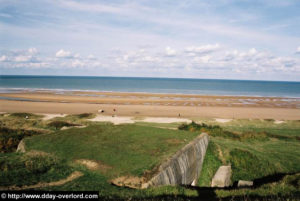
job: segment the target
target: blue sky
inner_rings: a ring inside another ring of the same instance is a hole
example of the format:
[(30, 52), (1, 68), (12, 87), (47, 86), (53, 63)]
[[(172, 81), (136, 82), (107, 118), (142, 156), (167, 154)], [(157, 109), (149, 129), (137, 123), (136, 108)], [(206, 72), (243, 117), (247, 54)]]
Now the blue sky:
[(236, 0), (196, 1), (175, 0), (169, 1), (159, 0), (103, 1), (81, 0), (0, 0), (0, 74), (67, 75), (120, 76), (167, 77), (204, 78), (231, 79), (277, 80), (300, 81), (300, 0)]

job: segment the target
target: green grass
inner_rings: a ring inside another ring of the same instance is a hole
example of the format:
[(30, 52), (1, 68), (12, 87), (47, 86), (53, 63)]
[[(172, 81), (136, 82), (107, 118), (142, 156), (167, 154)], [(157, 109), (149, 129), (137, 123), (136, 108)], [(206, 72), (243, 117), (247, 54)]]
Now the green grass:
[(130, 200), (136, 198), (139, 200), (143, 198), (159, 196), (164, 195), (169, 195), (176, 196), (181, 195), (189, 197), (194, 197), (198, 196), (197, 191), (178, 186), (177, 187), (167, 186), (160, 187), (141, 190), (138, 189), (122, 188), (114, 186), (107, 182), (108, 178), (102, 174), (85, 170), (80, 170), (85, 174), (78, 179), (68, 183), (62, 186), (50, 187), (41, 190), (66, 190), (83, 191), (88, 190), (95, 191), (99, 191), (99, 195), (103, 198), (101, 200), (105, 199), (114, 200), (118, 200), (117, 198), (124, 200)]
[(212, 178), (217, 170), (222, 164), (222, 162), (219, 158), (218, 156), (218, 152), (217, 147), (214, 142), (211, 141), (208, 146), (204, 160), (202, 169), (201, 174), (198, 180), (198, 185), (202, 187), (210, 187)]
[[(230, 200), (234, 198), (245, 200), (265, 199), (274, 200), (299, 200), (300, 194), (299, 184), (300, 160), (300, 143), (299, 139), (300, 121), (287, 121), (282, 124), (275, 124), (273, 120), (236, 120), (226, 123), (219, 123), (209, 119), (200, 120), (204, 123), (199, 126), (188, 125), (186, 131), (170, 130), (178, 127), (179, 123), (169, 124), (163, 124), (140, 122), (135, 124), (115, 126), (108, 123), (101, 123), (86, 121), (93, 116), (89, 114), (82, 114), (61, 117), (46, 121), (42, 121), (40, 117), (31, 117), (26, 119), (21, 115), (0, 115), (0, 127), (11, 129), (12, 132), (1, 132), (8, 140), (10, 135), (18, 134), (18, 129), (22, 129), (26, 132), (33, 130), (45, 131), (50, 134), (25, 137), (27, 150), (38, 150), (49, 154), (38, 156), (16, 153), (10, 153), (0, 154), (0, 186), (13, 184), (20, 185), (36, 184), (41, 181), (48, 182), (66, 178), (72, 171), (79, 170), (85, 175), (62, 186), (45, 188), (42, 190), (98, 190), (103, 199), (113, 200), (117, 198), (123, 200), (185, 200), (201, 198), (208, 196), (207, 200)], [(233, 170), (232, 183), (241, 180), (254, 180), (280, 173), (299, 173), (286, 176), (282, 180), (260, 186), (256, 188), (232, 189), (191, 189), (180, 186), (173, 187), (169, 186), (140, 190), (116, 187), (110, 184), (110, 180), (121, 175), (131, 175), (142, 176), (146, 170), (150, 170), (198, 135), (202, 130), (210, 134), (210, 141), (204, 161), (201, 174), (198, 183), (200, 187), (209, 187), (212, 178), (220, 165), (231, 165)], [(100, 170), (92, 171), (75, 163), (75, 159), (86, 159), (95, 160), (111, 167), (110, 171), (104, 172)], [(62, 131), (56, 130), (48, 124), (58, 121), (89, 126), (85, 128), (73, 128)]]
[(34, 130), (16, 129), (12, 129), (5, 127), (0, 127), (0, 153), (4, 153), (17, 151), (16, 150), (18, 145), (21, 140), (25, 137), (33, 136), (34, 135), (44, 134), (47, 133), (42, 130)]
[(275, 124), (274, 121), (269, 121), (256, 119), (252, 120), (243, 119), (241, 120), (234, 120), (230, 122), (221, 124), (222, 123), (213, 123), (219, 125), (223, 128), (229, 131), (238, 132), (242, 133), (245, 132), (266, 132), (278, 135), (291, 136), (298, 136), (299, 138), (300, 128), (300, 121), (286, 121), (283, 123), (279, 124)]
[(77, 159), (86, 159), (98, 161), (112, 167), (107, 176), (111, 178), (121, 175), (131, 175), (142, 176), (146, 170), (151, 170), (163, 160), (170, 156), (198, 135), (200, 133), (195, 133), (183, 131), (177, 131), (157, 128), (132, 125), (126, 125), (114, 126), (110, 124), (102, 124), (100, 125), (92, 125), (85, 128), (78, 129), (74, 128), (54, 133), (50, 135), (36, 136), (26, 139), (25, 142), (27, 150), (40, 150), (57, 155), (70, 161)]
[(31, 118), (37, 119), (43, 117), (40, 115), (38, 115), (30, 113), (13, 113), (9, 115), (12, 117), (23, 118), (27, 118), (30, 119), (28, 118), (33, 119)]
[[(239, 179), (255, 179), (260, 177), (269, 175), (281, 172), (281, 173), (296, 172), (300, 172), (300, 155), (299, 142), (295, 140), (283, 141), (285, 140), (271, 140), (263, 141), (259, 140), (239, 141), (235, 141), (218, 137), (216, 137), (211, 140), (221, 147), (224, 154), (224, 157), (228, 164), (233, 164), (233, 181), (237, 181)], [(255, 165), (260, 166), (255, 169)], [(242, 174), (245, 177), (241, 177)]]
[(40, 152), (29, 152), (25, 154), (19, 153), (0, 154), (0, 186), (6, 186), (15, 185), (20, 186), (27, 185), (36, 184), (40, 182), (48, 182), (58, 180), (66, 177), (72, 172), (72, 168), (66, 165), (65, 161), (53, 155)]
[(216, 194), (217, 194), (219, 198), (234, 197), (242, 197), (246, 200), (251, 200), (251, 197), (260, 197), (259, 201), (260, 199), (261, 201), (263, 197), (267, 197), (272, 198), (269, 200), (278, 200), (276, 199), (285, 200), (299, 200), (300, 196), (300, 174), (298, 173), (299, 174), (288, 175), (278, 182), (275, 183), (265, 184), (258, 188), (253, 188), (255, 189), (248, 188), (229, 190), (216, 190)]
[(61, 129), (63, 127), (69, 127), (76, 126), (80, 126), (80, 124), (76, 124), (64, 121), (53, 121), (47, 124), (48, 126), (56, 129), (57, 130)]
[[(207, 157), (204, 162), (202, 175), (205, 176), (199, 180), (200, 185), (209, 185), (208, 181), (211, 181), (214, 174), (208, 174), (207, 172), (215, 170), (218, 165), (220, 160), (227, 165), (231, 165), (233, 170), (232, 179), (233, 182), (240, 180), (251, 180), (278, 173), (300, 172), (300, 142), (294, 135), (290, 136), (283, 132), (283, 135), (269, 133), (251, 132), (248, 129), (245, 133), (229, 131), (217, 125), (197, 124), (193, 122), (189, 125), (184, 124), (179, 127), (179, 129), (192, 131), (193, 132), (201, 131), (206, 132), (211, 136), (211, 143), (213, 146), (208, 147)], [(264, 128), (269, 132), (270, 132), (269, 127)], [(222, 153), (222, 158), (219, 157), (221, 151)], [(266, 121), (267, 125), (269, 125), (270, 121)], [(216, 151), (218, 146), (220, 150)]]

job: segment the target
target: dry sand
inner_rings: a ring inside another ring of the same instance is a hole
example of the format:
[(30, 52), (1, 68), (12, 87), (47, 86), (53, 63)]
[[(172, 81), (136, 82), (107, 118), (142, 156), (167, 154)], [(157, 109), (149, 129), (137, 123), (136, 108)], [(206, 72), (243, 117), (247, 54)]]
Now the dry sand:
[(144, 119), (140, 120), (136, 119), (133, 117), (121, 116), (123, 117), (113, 115), (113, 116), (98, 115), (94, 118), (92, 119), (88, 119), (91, 121), (106, 122), (110, 122), (114, 124), (115, 125), (133, 123), (140, 122), (159, 123), (175, 123), (179, 122), (186, 123), (190, 123), (191, 121), (192, 120), (180, 118), (164, 117), (163, 118), (159, 117), (148, 117)]
[(115, 125), (123, 124), (128, 123), (135, 123), (135, 121), (131, 119), (133, 118), (131, 117), (126, 117), (110, 116), (98, 115), (94, 118), (92, 119), (88, 119), (91, 121), (106, 122), (110, 122), (114, 124)]
[(215, 121), (221, 123), (226, 123), (232, 121), (232, 119), (227, 119), (215, 118)]
[(169, 117), (171, 118), (161, 117), (148, 117), (142, 120), (136, 120), (141, 122), (158, 123), (182, 123), (180, 122), (185, 123), (189, 123), (193, 122), (189, 119), (183, 118), (173, 118)]
[(62, 113), (66, 114), (95, 113), (100, 109), (105, 110), (105, 115), (113, 115), (113, 109), (117, 107), (117, 115), (120, 116), (149, 117), (178, 117), (178, 113), (180, 113), (182, 118), (194, 118), (198, 117), (203, 118), (213, 118), (236, 119), (260, 119), (295, 120), (300, 120), (300, 109), (280, 108), (258, 108), (236, 107), (225, 107), (209, 106), (203, 107), (197, 106), (193, 107), (187, 106), (159, 106), (137, 105), (123, 105), (101, 104), (71, 103), (36, 102), (14, 101), (0, 100), (0, 111), (5, 112), (20, 112), (43, 113), (49, 113), (58, 114)]
[(48, 120), (58, 117), (64, 117), (67, 115), (65, 114), (49, 114), (43, 113), (38, 115), (43, 115), (43, 119), (42, 117), (43, 120)]
[(285, 121), (277, 120), (273, 122), (276, 124), (280, 124), (285, 123)]
[[(140, 121), (155, 122), (168, 122), (186, 121), (191, 118), (215, 118), (224, 123), (228, 121), (227, 119), (264, 119), (287, 120), (300, 120), (300, 99), (290, 98), (251, 97), (217, 96), (184, 95), (174, 94), (156, 94), (134, 93), (100, 92), (72, 92), (65, 94), (56, 94), (52, 92), (44, 91), (37, 92), (0, 94), (3, 97), (30, 99), (31, 101), (7, 100), (0, 99), (0, 112), (18, 112), (47, 113), (45, 119), (53, 118), (60, 114), (98, 113), (98, 110), (104, 110), (103, 115), (108, 116), (98, 119), (104, 121), (104, 118), (109, 121), (131, 122), (134, 121), (131, 117), (150, 117)], [(118, 116), (117, 120), (113, 119), (112, 115)], [(162, 117), (175, 118), (171, 120)], [(162, 119), (153, 119), (153, 117), (158, 117)]]

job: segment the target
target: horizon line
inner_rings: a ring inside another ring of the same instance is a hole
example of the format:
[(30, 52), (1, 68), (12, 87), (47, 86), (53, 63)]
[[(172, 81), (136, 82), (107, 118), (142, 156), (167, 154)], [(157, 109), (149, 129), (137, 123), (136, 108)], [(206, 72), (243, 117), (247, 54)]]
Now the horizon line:
[(253, 81), (272, 82), (296, 82), (296, 83), (300, 82), (300, 80), (298, 81), (280, 80), (258, 80), (252, 79), (254, 80), (242, 79), (237, 79), (219, 78), (201, 78), (183, 77), (154, 77), (136, 76), (102, 76), (96, 75), (98, 76), (92, 75), (28, 75), (30, 74), (26, 75), (8, 74), (4, 75), (0, 74), (0, 77), (5, 76), (12, 76), (35, 77), (90, 77), (109, 78), (139, 78), (158, 79), (183, 79), (202, 80), (218, 80), (237, 81)]

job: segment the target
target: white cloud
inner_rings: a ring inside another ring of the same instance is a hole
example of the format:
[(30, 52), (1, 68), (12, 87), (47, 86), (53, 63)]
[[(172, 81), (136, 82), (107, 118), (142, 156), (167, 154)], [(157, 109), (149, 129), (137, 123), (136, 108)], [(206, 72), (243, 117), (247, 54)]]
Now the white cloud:
[(251, 48), (249, 51), (249, 55), (252, 56), (250, 55), (255, 55), (257, 52), (258, 51), (254, 48)]
[(33, 57), (30, 55), (18, 55), (20, 56), (16, 56), (15, 59), (16, 62), (29, 62), (33, 60)]
[(0, 58), (0, 62), (4, 62), (8, 61), (8, 57), (6, 55), (2, 55)]
[(38, 53), (37, 49), (35, 48), (29, 48), (28, 51), (29, 54), (34, 55)]
[(205, 64), (209, 63), (212, 57), (208, 55), (204, 55), (206, 56), (199, 57), (195, 57), (193, 61), (195, 61), (197, 63), (205, 63)]
[(169, 47), (167, 47), (166, 46), (165, 51), (166, 56), (170, 56), (171, 57), (176, 55), (176, 50), (173, 49)]
[(90, 60), (96, 60), (96, 58), (93, 54), (89, 54), (91, 55), (88, 55), (87, 59)]
[(85, 63), (78, 59), (77, 59), (73, 61), (72, 60), (71, 66), (74, 67), (84, 67), (85, 65)]
[(72, 58), (73, 57), (70, 51), (66, 51), (62, 49), (60, 49), (60, 50), (56, 52), (56, 57), (61, 58)]
[[(195, 77), (198, 75), (208, 74), (217, 75), (220, 77), (235, 74), (235, 78), (241, 75), (249, 75), (253, 76), (264, 73), (267, 75), (274, 73), (281, 74), (300, 74), (300, 58), (283, 56), (280, 57), (272, 55), (271, 53), (252, 48), (245, 51), (237, 50), (232, 50), (223, 48), (217, 51), (212, 51), (213, 48), (204, 48), (194, 49), (201, 53), (195, 53), (192, 57), (186, 53), (186, 48), (178, 48), (175, 50), (170, 47), (162, 48), (157, 48), (149, 50), (140, 49), (132, 50), (123, 50), (122, 53), (116, 54), (108, 53), (108, 55), (102, 55), (100, 58), (90, 55), (83, 57), (64, 50), (59, 50), (54, 57), (37, 57), (30, 54), (36, 54), (37, 51), (22, 50), (7, 52), (0, 57), (0, 61), (9, 61), (1, 63), (2, 67), (19, 68), (32, 68), (67, 69), (76, 68), (84, 73), (84, 69), (93, 69), (96, 74), (105, 68), (105, 72), (112, 72), (129, 75), (133, 72), (140, 76), (156, 76), (156, 74), (160, 76), (178, 76), (182, 77), (186, 76)], [(213, 52), (202, 54), (208, 50)], [(61, 58), (70, 58), (68, 59), (59, 59), (58, 55)]]
[(209, 45), (199, 46), (191, 46), (186, 48), (185, 51), (191, 55), (189, 56), (193, 56), (195, 54), (205, 54), (213, 52), (220, 49), (220, 45), (218, 44), (213, 44), (215, 45), (207, 44)]
[(296, 50), (296, 54), (300, 54), (300, 45)]

